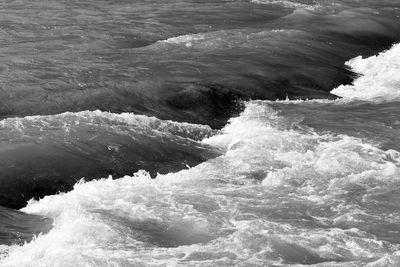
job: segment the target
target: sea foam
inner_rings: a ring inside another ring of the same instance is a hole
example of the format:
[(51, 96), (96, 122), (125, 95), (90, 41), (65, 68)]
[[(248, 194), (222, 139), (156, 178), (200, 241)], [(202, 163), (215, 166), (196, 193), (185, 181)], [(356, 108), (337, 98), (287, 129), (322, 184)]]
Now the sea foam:
[[(374, 220), (390, 225), (397, 222), (398, 213), (389, 216), (370, 205), (381, 194), (400, 185), (400, 153), (396, 151), (384, 151), (360, 139), (344, 135), (318, 134), (295, 118), (282, 117), (268, 101), (254, 101), (246, 103), (246, 108), (239, 117), (231, 119), (226, 127), (218, 134), (204, 139), (204, 143), (225, 151), (223, 155), (186, 170), (159, 176), (153, 180), (145, 170), (116, 180), (110, 178), (94, 181), (77, 183), (72, 191), (30, 201), (24, 212), (46, 216), (54, 219), (54, 227), (50, 232), (23, 246), (13, 246), (3, 250), (7, 256), (1, 263), (6, 266), (69, 266), (102, 265), (124, 266), (165, 264), (170, 265), (228, 265), (242, 264), (251, 265), (296, 263), (303, 264), (344, 261), (355, 266), (378, 260), (385, 262), (397, 262), (397, 257), (387, 255), (400, 250), (400, 246), (377, 240), (376, 236), (363, 230)], [(70, 259), (72, 254), (76, 260), (72, 263)], [(302, 223), (298, 223), (300, 215)]]
[(360, 76), (356, 78), (352, 85), (342, 85), (330, 92), (347, 99), (379, 102), (392, 101), (396, 101), (400, 100), (400, 44), (392, 45), (392, 48), (377, 55), (366, 58), (359, 56), (348, 61), (346, 63), (354, 72), (359, 74)]
[(276, 0), (251, 0), (252, 3), (259, 4), (268, 4), (281, 5), (287, 8), (298, 8), (302, 9), (313, 10), (317, 7), (318, 7), (318, 4), (313, 3), (311, 4), (307, 4), (296, 1)]

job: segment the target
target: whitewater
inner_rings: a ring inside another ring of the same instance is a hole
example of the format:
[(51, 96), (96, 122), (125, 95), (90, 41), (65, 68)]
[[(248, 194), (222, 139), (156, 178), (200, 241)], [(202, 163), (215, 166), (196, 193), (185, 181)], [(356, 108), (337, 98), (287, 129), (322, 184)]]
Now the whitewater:
[[(154, 179), (143, 169), (133, 175), (114, 180), (110, 177), (90, 182), (79, 181), (71, 191), (30, 201), (21, 211), (53, 219), (51, 230), (22, 245), (2, 246), (2, 266), (166, 266), (181, 265), (224, 266), (228, 265), (249, 266), (295, 264), (313, 264), (317, 266), (395, 266), (400, 263), (400, 252), (398, 229), (399, 212), (390, 200), (396, 197), (400, 184), (400, 151), (392, 149), (383, 149), (384, 144), (374, 140), (376, 132), (364, 132), (357, 136), (346, 127), (335, 132), (324, 130), (330, 123), (329, 118), (340, 116), (347, 106), (359, 106), (363, 116), (379, 116), (382, 110), (368, 108), (384, 101), (399, 115), (397, 92), (399, 88), (398, 75), (388, 75), (400, 73), (399, 56), (399, 44), (376, 56), (353, 59), (346, 63), (361, 75), (352, 85), (337, 87), (333, 92), (344, 97), (338, 100), (292, 101), (246, 101), (244, 111), (237, 117), (231, 118), (226, 126), (218, 132), (202, 139), (199, 143), (218, 148), (222, 155), (185, 170), (158, 176)], [(116, 115), (97, 112), (96, 116), (111, 117), (126, 121), (128, 125), (145, 124), (154, 131), (177, 132), (176, 128), (190, 132), (192, 125), (164, 122), (134, 114)], [(317, 126), (309, 127), (301, 113), (314, 106), (326, 106)], [(400, 124), (396, 115), (396, 120), (385, 119), (386, 123), (383, 127), (398, 131)], [(85, 112), (73, 116), (94, 116)], [(350, 120), (357, 121), (361, 117), (351, 116)], [(365, 86), (370, 80), (374, 80), (374, 85)], [(282, 115), (281, 109), (290, 114)]]
[(128, 1), (113, 3), (105, 1), (38, 1), (25, 8), (23, 0), (1, 4), (0, 37), (3, 46), (0, 50), (0, 117), (0, 266), (350, 266), (400, 266), (400, 26), (400, 5), (396, 0), (341, 1), (292, 0), (212, 1), (206, 2), (169, 0), (164, 3)]

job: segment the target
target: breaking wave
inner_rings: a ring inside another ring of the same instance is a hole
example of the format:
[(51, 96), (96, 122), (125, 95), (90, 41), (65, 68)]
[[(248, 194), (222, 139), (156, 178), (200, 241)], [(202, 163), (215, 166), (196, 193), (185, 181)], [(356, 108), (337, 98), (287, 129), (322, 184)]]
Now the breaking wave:
[(32, 266), (67, 266), (72, 254), (76, 260), (70, 266), (99, 265), (150, 265), (167, 264), (183, 266), (201, 264), (210, 266), (240, 264), (250, 265), (273, 264), (290, 264), (345, 263), (356, 266), (362, 266), (369, 262), (384, 264), (399, 262), (400, 246), (390, 242), (390, 230), (397, 225), (400, 213), (394, 212), (389, 217), (385, 209), (375, 209), (374, 205), (386, 203), (383, 197), (394, 193), (394, 189), (400, 187), (400, 152), (393, 150), (382, 150), (357, 138), (345, 135), (319, 134), (309, 127), (302, 125), (298, 118), (282, 117), (269, 101), (254, 101), (246, 103), (246, 108), (239, 117), (233, 118), (219, 134), (203, 139), (204, 143), (225, 151), (223, 155), (186, 170), (159, 176), (153, 180), (145, 170), (116, 180), (110, 178), (88, 182), (80, 181), (71, 192), (46, 197), (38, 201), (32, 200), (23, 211), (29, 213), (48, 217), (54, 219), (53, 230), (22, 246), (3, 247), (3, 265)]
[(330, 92), (347, 99), (371, 101), (377, 102), (384, 101), (396, 101), (400, 100), (400, 44), (396, 44), (392, 48), (377, 55), (366, 58), (359, 56), (350, 60), (346, 63), (352, 70), (360, 75), (354, 82), (352, 85), (342, 85)]
[(71, 132), (75, 126), (79, 125), (84, 126), (98, 125), (100, 126), (114, 128), (118, 126), (128, 128), (136, 133), (143, 132), (147, 132), (151, 131), (166, 134), (171, 134), (182, 137), (189, 138), (196, 140), (200, 140), (209, 135), (214, 131), (207, 125), (194, 124), (182, 122), (178, 122), (167, 120), (161, 120), (155, 117), (151, 117), (132, 113), (121, 113), (119, 114), (97, 110), (94, 111), (66, 112), (61, 114), (44, 116), (28, 116), (21, 118), (13, 118), (5, 119), (0, 121), (0, 126), (5, 133), (7, 131), (13, 134), (18, 131), (22, 133), (27, 134), (29, 130), (35, 130), (39, 129), (39, 132), (46, 132), (51, 128), (56, 129), (60, 129), (67, 134)]
[(0, 189), (0, 205), (15, 208), (25, 207), (27, 201), (32, 198), (39, 198), (62, 191), (69, 191), (76, 182), (83, 177), (87, 180), (99, 178), (112, 174), (118, 177), (127, 174), (131, 174), (141, 169), (149, 170), (154, 177), (158, 173), (167, 173), (198, 164), (219, 154), (215, 149), (202, 145), (199, 141), (215, 132), (209, 126), (164, 120), (131, 113), (123, 113), (119, 114), (97, 111), (84, 111), (75, 113), (69, 112), (57, 115), (41, 116), (30, 116), (22, 118), (8, 118), (0, 121), (0, 140), (5, 140), (5, 144), (0, 149), (0, 181), (2, 185)]

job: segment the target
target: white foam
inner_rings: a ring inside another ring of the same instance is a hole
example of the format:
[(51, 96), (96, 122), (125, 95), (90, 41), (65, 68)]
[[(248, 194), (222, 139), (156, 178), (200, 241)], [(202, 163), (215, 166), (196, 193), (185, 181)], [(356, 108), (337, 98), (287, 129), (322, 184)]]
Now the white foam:
[(206, 32), (202, 33), (190, 34), (173, 37), (163, 40), (156, 42), (157, 45), (171, 45), (180, 47), (184, 46), (188, 48), (213, 48), (217, 49), (220, 48), (225, 48), (233, 43), (243, 43), (242, 32), (237, 30), (220, 30), (216, 31)]
[(211, 49), (225, 49), (229, 47), (248, 47), (249, 42), (258, 42), (282, 36), (305, 35), (304, 31), (289, 29), (279, 29), (267, 30), (255, 32), (248, 29), (232, 29), (230, 30), (222, 30), (178, 36), (156, 42), (156, 45), (166, 46), (165, 45), (182, 47), (183, 46), (193, 49), (199, 48), (204, 49), (204, 48)]
[(259, 4), (268, 4), (281, 5), (287, 8), (294, 8), (298, 9), (298, 8), (302, 9), (313, 10), (319, 5), (313, 5), (301, 3), (295, 1), (281, 0), (251, 0), (252, 3)]
[(173, 44), (183, 44), (187, 46), (188, 47), (192, 46), (192, 42), (198, 41), (206, 39), (206, 35), (204, 34), (189, 34), (180, 36), (174, 37), (172, 37), (162, 41), (161, 42)]
[(352, 70), (361, 75), (353, 83), (353, 85), (342, 85), (331, 91), (332, 93), (347, 99), (379, 102), (386, 101), (400, 101), (400, 44), (396, 44), (392, 48), (377, 55), (366, 58), (359, 56), (350, 60), (346, 63)]
[[(1, 262), (6, 266), (73, 266), (102, 265), (123, 266), (164, 264), (169, 265), (248, 265), (283, 264), (287, 262), (304, 262), (306, 257), (352, 262), (374, 260), (399, 250), (399, 246), (377, 241), (373, 235), (355, 229), (343, 230), (336, 228), (336, 224), (362, 221), (362, 215), (372, 212), (356, 203), (346, 202), (346, 194), (350, 194), (354, 187), (366, 191), (362, 200), (368, 202), (368, 197), (379, 188), (389, 188), (400, 179), (400, 153), (396, 151), (383, 151), (354, 137), (325, 134), (321, 135), (291, 119), (282, 117), (273, 109), (268, 101), (255, 101), (247, 103), (245, 111), (238, 117), (231, 119), (229, 123), (219, 134), (202, 140), (207, 144), (224, 149), (226, 154), (192, 168), (151, 179), (145, 170), (117, 180), (107, 179), (78, 183), (71, 192), (46, 197), (38, 201), (31, 201), (23, 211), (54, 218), (54, 227), (50, 232), (23, 246), (11, 246), (8, 257)], [(298, 223), (299, 213), (316, 219), (310, 223), (322, 222), (325, 227), (311, 229)], [(352, 216), (347, 215), (351, 209), (360, 211)], [(320, 209), (330, 211), (320, 214)]]

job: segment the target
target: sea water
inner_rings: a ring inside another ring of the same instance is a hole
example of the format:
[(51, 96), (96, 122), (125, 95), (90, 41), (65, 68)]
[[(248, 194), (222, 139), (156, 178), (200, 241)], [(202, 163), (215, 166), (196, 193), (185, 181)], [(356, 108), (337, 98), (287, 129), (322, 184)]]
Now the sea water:
[(394, 0), (288, 1), (181, 1), (28, 1), (21, 0), (1, 2), (0, 39), (0, 105), (0, 205), (0, 266), (380, 266), (400, 266), (400, 105), (400, 2)]

